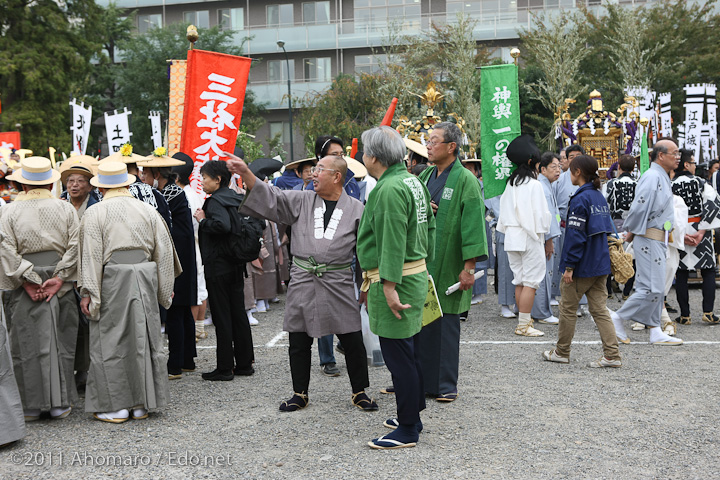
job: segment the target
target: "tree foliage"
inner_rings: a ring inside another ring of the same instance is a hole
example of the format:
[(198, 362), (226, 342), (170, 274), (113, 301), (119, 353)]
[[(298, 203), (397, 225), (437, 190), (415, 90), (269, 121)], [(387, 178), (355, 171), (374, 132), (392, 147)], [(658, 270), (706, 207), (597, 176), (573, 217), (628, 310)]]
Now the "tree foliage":
[(0, 63), (3, 67), (0, 77), (0, 91), (3, 109), (0, 118), (3, 130), (15, 130), (20, 123), (23, 147), (29, 148), (39, 155), (46, 155), (48, 146), (69, 150), (71, 139), (69, 131), (70, 120), (68, 103), (79, 78), (83, 77), (90, 68), (91, 58), (99, 52), (99, 46), (94, 40), (93, 27), (89, 23), (98, 18), (100, 11), (93, 0), (68, 0), (62, 3), (51, 0), (5, 0), (0, 11)]

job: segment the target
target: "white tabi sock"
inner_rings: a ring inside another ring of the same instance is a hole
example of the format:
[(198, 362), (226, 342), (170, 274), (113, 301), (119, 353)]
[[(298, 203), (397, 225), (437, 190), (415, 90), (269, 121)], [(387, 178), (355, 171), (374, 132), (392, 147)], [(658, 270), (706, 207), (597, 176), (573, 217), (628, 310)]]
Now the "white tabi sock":
[(626, 340), (628, 337), (623, 325), (622, 320), (617, 314), (617, 313), (609, 309), (608, 309), (616, 331), (616, 336), (621, 340)]

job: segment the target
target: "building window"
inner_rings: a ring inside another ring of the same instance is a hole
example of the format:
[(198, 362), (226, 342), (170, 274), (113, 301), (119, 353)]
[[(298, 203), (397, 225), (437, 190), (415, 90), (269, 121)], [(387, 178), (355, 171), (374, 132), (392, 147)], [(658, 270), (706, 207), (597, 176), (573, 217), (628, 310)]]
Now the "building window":
[(145, 33), (154, 28), (162, 28), (162, 14), (150, 14), (148, 15), (138, 15), (138, 33)]
[(449, 17), (453, 16), (459, 13), (463, 13), (471, 15), (481, 13), (481, 0), (447, 0), (446, 7), (446, 12)]
[[(288, 78), (287, 69), (287, 65), (286, 60), (274, 60), (268, 61), (268, 81), (272, 83), (287, 82)], [(294, 81), (294, 60), (290, 59), (290, 66), (291, 74), (290, 78)]]
[(204, 10), (202, 11), (187, 11), (183, 12), (184, 23), (194, 25), (199, 28), (209, 28), (209, 10)]
[(306, 58), (303, 60), (304, 72), (304, 79), (307, 81), (330, 82), (332, 78), (331, 71), (331, 57), (324, 57), (322, 58)]
[(272, 27), (285, 26), (292, 26), (294, 23), (294, 19), (293, 4), (282, 4), (278, 5), (271, 5), (267, 6), (267, 24)]
[(244, 8), (232, 8), (230, 9), (218, 9), (218, 25), (221, 30), (244, 30)]
[(363, 73), (372, 74), (379, 72), (382, 65), (387, 63), (388, 56), (385, 54), (379, 54), (375, 55), (359, 55), (355, 56), (355, 72), (359, 74)]
[(420, 28), (421, 23), (421, 4), (420, 0), (355, 0), (354, 7), (354, 13), (355, 25), (361, 29), (376, 30), (380, 30), (386, 28), (390, 24), (394, 22), (402, 22), (398, 25), (403, 29), (416, 29)]
[(271, 139), (275, 138), (278, 134), (281, 136), (281, 144), (290, 143), (290, 131), (288, 122), (269, 122), (270, 133), (269, 137)]
[(330, 1), (317, 1), (315, 2), (309, 2), (303, 3), (303, 24), (330, 24)]

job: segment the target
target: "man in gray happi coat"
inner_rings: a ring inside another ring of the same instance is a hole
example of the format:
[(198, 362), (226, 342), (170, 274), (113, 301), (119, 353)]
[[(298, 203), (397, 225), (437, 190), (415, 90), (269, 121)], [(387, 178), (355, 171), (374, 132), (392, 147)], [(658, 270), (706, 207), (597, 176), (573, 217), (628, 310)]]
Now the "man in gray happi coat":
[(351, 269), (363, 204), (347, 195), (343, 188), (348, 165), (341, 156), (326, 156), (313, 169), (313, 191), (281, 190), (258, 180), (242, 160), (231, 155), (227, 165), (231, 172), (241, 175), (247, 190), (241, 213), (291, 226), (293, 234), (291, 246), (293, 262), (287, 296), (283, 330), (289, 332), (289, 353), (294, 396), (280, 404), (281, 411), (295, 411), (307, 406), (311, 364), (311, 348), (313, 339), (336, 333), (343, 346), (353, 393), (351, 402), (363, 410), (377, 410), (377, 404), (363, 392), (369, 385), (366, 354), (361, 331), (360, 307), (357, 301)]
[(666, 335), (660, 328), (665, 285), (665, 266), (667, 255), (667, 245), (670, 239), (674, 218), (673, 197), (669, 173), (677, 167), (680, 157), (678, 146), (671, 140), (661, 140), (655, 144), (651, 156), (651, 167), (642, 175), (637, 185), (634, 199), (623, 228), (628, 232), (625, 240), (633, 243), (636, 263), (635, 292), (617, 312), (611, 312), (617, 335), (618, 341), (626, 344), (630, 342), (623, 325), (623, 321), (635, 321), (650, 327), (650, 343), (660, 345), (681, 345), (683, 340)]

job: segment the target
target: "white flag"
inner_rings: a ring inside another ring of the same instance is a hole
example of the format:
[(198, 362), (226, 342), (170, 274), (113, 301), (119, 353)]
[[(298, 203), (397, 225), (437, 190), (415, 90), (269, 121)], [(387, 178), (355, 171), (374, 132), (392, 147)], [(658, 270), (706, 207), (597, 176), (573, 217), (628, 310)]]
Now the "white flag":
[(684, 87), (686, 93), (685, 114), (685, 119), (684, 123), (685, 129), (685, 148), (693, 151), (697, 162), (699, 161), (701, 149), (701, 135), (703, 123), (703, 115), (705, 95), (705, 84), (689, 84)]
[(111, 154), (119, 151), (122, 145), (130, 142), (130, 138), (132, 134), (129, 127), (129, 120), (128, 116), (132, 113), (125, 108), (122, 112), (118, 113), (116, 109), (113, 114), (104, 113), (107, 138), (108, 138), (108, 143), (109, 151)]
[(672, 137), (673, 135), (672, 129), (671, 106), (671, 94), (669, 93), (662, 93), (658, 95), (660, 104), (660, 120), (659, 131), (662, 137)]
[(715, 84), (707, 84), (706, 87), (707, 111), (707, 124), (709, 128), (709, 156), (706, 160), (715, 158), (718, 156), (717, 143), (718, 127), (717, 118), (717, 109), (716, 96), (717, 88)]
[(76, 99), (73, 99), (69, 104), (72, 108), (72, 122), (70, 130), (71, 130), (73, 139), (71, 152), (80, 155), (84, 155), (86, 151), (91, 119), (92, 106), (85, 107), (82, 101), (78, 106)]
[(157, 111), (149, 111), (149, 117), (151, 124), (153, 148), (156, 149), (163, 146), (161, 128), (161, 112)]

